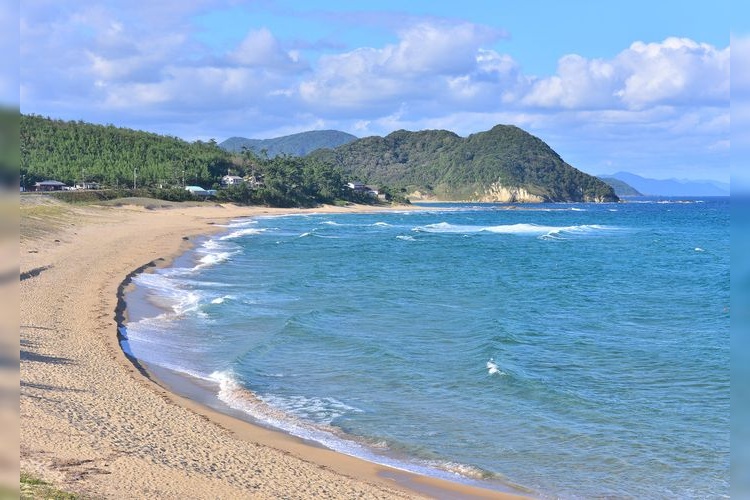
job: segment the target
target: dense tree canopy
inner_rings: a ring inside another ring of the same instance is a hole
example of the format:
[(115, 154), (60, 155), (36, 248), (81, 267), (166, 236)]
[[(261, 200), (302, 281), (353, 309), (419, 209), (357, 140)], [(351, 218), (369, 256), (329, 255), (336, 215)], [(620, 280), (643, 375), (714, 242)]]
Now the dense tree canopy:
[(306, 156), (279, 155), (271, 158), (246, 146), (234, 154), (218, 146), (215, 141), (191, 143), (178, 138), (122, 128), (23, 115), (20, 121), (21, 174), (27, 185), (50, 178), (71, 185), (80, 181), (97, 182), (108, 188), (147, 188), (176, 197), (174, 190), (189, 185), (198, 185), (206, 189), (219, 187), (222, 175), (231, 174), (247, 178), (250, 183), (218, 191), (219, 198), (236, 202), (280, 206), (308, 206), (345, 201), (373, 202), (373, 197), (344, 187), (349, 180), (371, 183), (391, 199), (404, 202), (403, 193), (414, 189), (432, 193), (443, 199), (470, 200), (493, 185), (523, 189), (532, 195), (547, 201), (613, 201), (618, 199), (609, 185), (568, 165), (543, 141), (514, 126), (499, 125), (490, 130), (463, 138), (450, 131), (433, 130), (417, 132), (397, 131), (385, 137), (367, 137), (330, 149), (320, 149)]
[(82, 180), (98, 182), (111, 187), (132, 186), (135, 180), (137, 185), (148, 186), (180, 186), (184, 183), (189, 184), (211, 185), (232, 166), (230, 155), (211, 142), (207, 143), (199, 141), (190, 143), (177, 138), (117, 127), (96, 125), (80, 122), (69, 122), (33, 116), (22, 115), (20, 125), (21, 151), (21, 173), (30, 182), (46, 179), (55, 179), (71, 185)]
[(252, 186), (246, 184), (219, 191), (219, 197), (224, 200), (276, 206), (310, 206), (320, 203), (333, 203), (343, 201), (373, 202), (372, 197), (364, 197), (344, 187), (348, 180), (342, 170), (320, 160), (283, 155), (270, 158), (261, 157), (247, 148), (238, 154), (232, 154), (219, 147), (214, 141), (189, 143), (182, 139), (111, 126), (94, 125), (82, 122), (69, 122), (34, 116), (21, 115), (21, 173), (27, 185), (50, 178), (71, 185), (82, 180), (99, 183), (112, 189), (138, 187), (152, 190), (154, 194), (175, 197), (174, 188), (181, 188), (187, 185), (198, 185), (205, 188), (218, 187), (222, 176), (228, 174), (257, 178), (260, 182)]
[(345, 171), (366, 182), (387, 184), (410, 191), (417, 190), (430, 192), (444, 199), (470, 199), (494, 183), (509, 187), (522, 188), (549, 201), (613, 201), (617, 199), (611, 187), (600, 180), (570, 166), (543, 141), (515, 126), (498, 125), (489, 130), (463, 138), (452, 132), (441, 130), (411, 132), (403, 130), (394, 132), (385, 137), (369, 137), (329, 150), (321, 150), (311, 153), (311, 157), (338, 165)]

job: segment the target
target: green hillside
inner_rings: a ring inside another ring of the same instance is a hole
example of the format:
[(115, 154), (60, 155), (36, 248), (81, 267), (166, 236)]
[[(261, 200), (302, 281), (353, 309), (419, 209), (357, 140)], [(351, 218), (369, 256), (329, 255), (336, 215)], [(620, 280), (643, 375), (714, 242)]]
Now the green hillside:
[[(222, 149), (214, 142), (187, 142), (177, 138), (124, 128), (22, 115), (20, 121), (21, 176), (25, 186), (31, 186), (38, 180), (58, 180), (70, 186), (82, 180), (99, 183), (111, 196), (124, 191), (137, 196), (150, 196), (179, 201), (192, 197), (183, 189), (183, 185), (198, 185), (204, 188), (218, 188), (222, 176), (228, 173), (248, 178), (248, 182), (225, 189), (219, 189), (216, 196), (219, 200), (250, 204), (288, 207), (347, 202), (376, 203), (377, 199), (347, 189), (346, 184), (350, 179), (339, 169), (311, 158), (285, 155), (272, 158), (261, 158), (248, 151), (234, 155)], [(77, 192), (75, 199), (88, 198), (88, 192)], [(400, 199), (386, 193), (387, 199)], [(137, 182), (138, 191), (132, 189)]]
[(244, 147), (261, 156), (265, 153), (270, 158), (284, 154), (295, 156), (303, 156), (320, 148), (333, 148), (357, 140), (356, 136), (344, 132), (333, 130), (320, 130), (318, 131), (311, 131), (270, 139), (250, 139), (239, 137), (232, 137), (222, 142), (218, 145), (229, 152), (241, 153)]
[(566, 163), (543, 141), (515, 126), (498, 125), (489, 130), (463, 138), (452, 132), (441, 130), (411, 132), (402, 130), (394, 132), (385, 137), (367, 137), (330, 150), (320, 150), (312, 153), (310, 157), (339, 166), (354, 177), (371, 184), (386, 184), (410, 193), (418, 191), (446, 200), (513, 201), (614, 201), (618, 199), (611, 187), (597, 178), (579, 171)]
[(20, 169), (28, 185), (40, 180), (53, 179), (70, 185), (82, 180), (99, 182), (110, 187), (132, 187), (135, 175), (138, 186), (182, 186), (183, 180), (187, 184), (211, 185), (232, 166), (230, 154), (220, 148), (213, 142), (206, 143), (199, 141), (192, 143), (176, 138), (109, 125), (105, 126), (73, 121), (63, 121), (31, 115), (21, 115), (20, 124), (21, 157)]

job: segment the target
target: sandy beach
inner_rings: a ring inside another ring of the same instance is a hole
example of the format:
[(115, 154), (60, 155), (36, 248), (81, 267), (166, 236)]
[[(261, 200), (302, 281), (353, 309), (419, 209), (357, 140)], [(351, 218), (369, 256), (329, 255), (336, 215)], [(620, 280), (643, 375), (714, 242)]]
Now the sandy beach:
[[(21, 205), (20, 282), (20, 469), (67, 491), (98, 498), (400, 498), (430, 497), (453, 498), (508, 498), (512, 495), (406, 474), (327, 450), (223, 414), (167, 391), (126, 359), (117, 342), (118, 289), (129, 274), (147, 264), (164, 264), (187, 249), (194, 237), (222, 230), (222, 224), (235, 217), (286, 213), (290, 210), (225, 205), (105, 206), (71, 206), (41, 197), (23, 197)], [(314, 209), (336, 211), (373, 210), (369, 207)]]

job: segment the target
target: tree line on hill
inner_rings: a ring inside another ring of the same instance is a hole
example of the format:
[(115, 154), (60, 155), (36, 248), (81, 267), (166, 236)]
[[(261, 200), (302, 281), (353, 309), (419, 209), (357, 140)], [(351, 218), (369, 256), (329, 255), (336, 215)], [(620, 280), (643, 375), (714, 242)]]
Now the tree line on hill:
[[(320, 203), (373, 202), (375, 197), (346, 187), (348, 182), (361, 181), (378, 189), (393, 201), (406, 201), (407, 193), (417, 190), (445, 200), (525, 201), (521, 198), (509, 200), (487, 198), (505, 190), (524, 190), (527, 201), (618, 201), (611, 186), (570, 166), (542, 140), (514, 126), (498, 125), (489, 130), (463, 138), (452, 132), (441, 130), (412, 132), (400, 130), (383, 137), (365, 137), (328, 149), (319, 149), (304, 156), (282, 154), (270, 158), (247, 147), (238, 152), (227, 151), (213, 140), (188, 142), (178, 138), (117, 127), (51, 119), (33, 115), (22, 115), (20, 122), (20, 172), (26, 183), (52, 179), (71, 184), (84, 181), (99, 183), (111, 189), (136, 188), (152, 189), (155, 196), (181, 199), (185, 185), (198, 185), (204, 188), (218, 188), (224, 175), (231, 174), (257, 181), (217, 190), (221, 200), (276, 206), (312, 206)], [(322, 134), (297, 134), (294, 138), (295, 148), (300, 137), (330, 137), (329, 130)]]
[(263, 182), (254, 187), (244, 183), (219, 190), (217, 197), (224, 201), (275, 206), (311, 206), (321, 203), (353, 202), (372, 203), (374, 199), (348, 189), (349, 176), (340, 168), (316, 159), (283, 155), (272, 158), (262, 157), (247, 148), (240, 153), (231, 153), (219, 147), (214, 140), (189, 142), (177, 138), (107, 125), (98, 125), (77, 121), (64, 121), (33, 115), (20, 115), (20, 174), (26, 186), (49, 178), (72, 185), (78, 182), (95, 182), (114, 190), (145, 190), (153, 196), (177, 201), (188, 198), (183, 189), (186, 185), (197, 185), (207, 188), (218, 188), (224, 175), (230, 174), (242, 177), (252, 175), (262, 176)]

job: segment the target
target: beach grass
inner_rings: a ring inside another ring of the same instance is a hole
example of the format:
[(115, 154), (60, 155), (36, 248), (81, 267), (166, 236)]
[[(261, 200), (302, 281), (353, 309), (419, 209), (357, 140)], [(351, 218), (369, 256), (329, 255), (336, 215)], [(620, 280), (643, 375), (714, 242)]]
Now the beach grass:
[[(29, 474), (21, 472), (20, 477), (20, 499), (40, 499), (63, 500), (76, 500), (82, 498), (77, 495), (57, 489), (49, 483)], [(8, 496), (7, 498), (18, 498), (18, 493), (14, 492), (13, 496)], [(4, 492), (0, 494), (0, 499), (6, 499)]]
[(20, 235), (21, 239), (31, 239), (55, 232), (63, 226), (70, 225), (75, 217), (72, 207), (61, 202), (48, 197), (38, 196), (22, 196), (20, 206)]
[(164, 209), (180, 207), (207, 206), (207, 202), (203, 201), (179, 201), (181, 202), (163, 200), (145, 197), (126, 197), (102, 201), (96, 203), (100, 205), (119, 207), (124, 205), (142, 207), (148, 209)]

